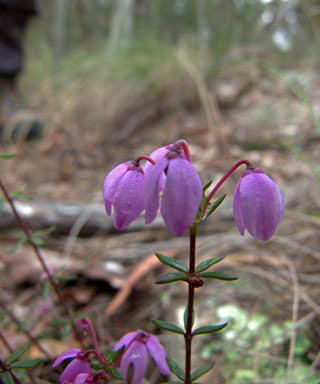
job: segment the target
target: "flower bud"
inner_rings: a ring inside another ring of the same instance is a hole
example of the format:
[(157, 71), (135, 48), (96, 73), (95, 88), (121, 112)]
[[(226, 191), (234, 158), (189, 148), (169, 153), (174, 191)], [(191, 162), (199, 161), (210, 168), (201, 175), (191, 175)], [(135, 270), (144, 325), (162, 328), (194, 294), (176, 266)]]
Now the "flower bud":
[(282, 194), (277, 184), (268, 176), (259, 169), (250, 170), (248, 168), (243, 174), (237, 185), (234, 195), (233, 206), (234, 215), (237, 226), (241, 235), (244, 235), (245, 228), (254, 237), (265, 241), (272, 237), (276, 231), (284, 210), (284, 202)]

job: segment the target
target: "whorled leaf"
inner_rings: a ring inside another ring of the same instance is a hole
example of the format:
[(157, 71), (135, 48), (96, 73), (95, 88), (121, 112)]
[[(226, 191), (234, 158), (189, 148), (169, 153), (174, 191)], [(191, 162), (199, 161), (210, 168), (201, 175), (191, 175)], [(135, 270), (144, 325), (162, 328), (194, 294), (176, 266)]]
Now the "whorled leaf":
[(29, 346), (29, 342), (28, 341), (25, 345), (18, 350), (14, 352), (8, 357), (6, 361), (6, 365), (9, 366), (15, 361), (23, 354), (25, 353)]
[(171, 371), (173, 373), (182, 381), (184, 382), (185, 378), (185, 373), (181, 368), (174, 360), (167, 356), (166, 359), (166, 360)]
[(183, 264), (179, 261), (173, 258), (167, 256), (160, 253), (155, 253), (155, 254), (160, 261), (161, 262), (166, 265), (171, 267), (181, 272), (185, 272), (184, 273), (188, 272), (188, 268)]
[(8, 371), (7, 371), (2, 374), (1, 375), (0, 377), (3, 383), (4, 384), (15, 384), (14, 379), (12, 377), (11, 373)]
[(13, 362), (10, 366), (10, 368), (22, 368), (26, 369), (30, 368), (34, 368), (40, 365), (43, 361), (43, 359), (39, 358), (40, 359), (28, 360), (21, 360)]
[(191, 380), (192, 382), (196, 380), (203, 375), (207, 373), (212, 369), (214, 364), (208, 364), (201, 367), (200, 367), (194, 371), (191, 375)]
[(162, 276), (154, 283), (159, 284), (166, 284), (178, 281), (187, 281), (189, 280), (189, 276), (185, 274), (181, 273), (169, 273), (167, 274)]
[(209, 325), (200, 327), (196, 329), (192, 332), (193, 335), (210, 334), (218, 332), (224, 329), (228, 324), (228, 322), (218, 325)]
[(224, 274), (217, 272), (203, 272), (196, 275), (200, 278), (208, 278), (221, 280), (228, 281), (234, 281), (238, 279), (239, 278), (235, 277)]
[(184, 335), (184, 331), (181, 328), (176, 325), (165, 321), (154, 319), (152, 319), (153, 324), (157, 326), (158, 328), (171, 332)]
[(204, 218), (205, 219), (209, 217), (222, 203), (224, 200), (226, 196), (226, 194), (223, 195), (219, 197), (219, 198), (209, 205), (209, 209)]
[(221, 256), (223, 257), (213, 258), (205, 260), (198, 265), (195, 269), (196, 273), (200, 273), (205, 271), (208, 269), (212, 266), (218, 263), (223, 260), (225, 256)]

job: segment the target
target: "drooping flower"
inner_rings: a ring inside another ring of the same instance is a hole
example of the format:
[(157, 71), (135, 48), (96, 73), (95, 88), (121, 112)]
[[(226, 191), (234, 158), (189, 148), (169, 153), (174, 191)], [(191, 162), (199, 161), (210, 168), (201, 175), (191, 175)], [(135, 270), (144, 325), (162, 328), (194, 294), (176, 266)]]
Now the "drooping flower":
[(171, 144), (166, 147), (159, 148), (149, 156), (155, 160), (156, 164), (145, 169), (144, 203), (145, 205), (145, 220), (146, 224), (150, 224), (156, 217), (159, 206), (159, 195), (162, 191), (161, 213), (165, 223), (171, 232), (178, 236), (182, 236), (193, 223), (201, 202), (202, 192), (202, 186), (200, 178), (197, 172), (191, 163), (187, 145), (184, 141), (180, 140), (175, 144)]
[(116, 351), (125, 346), (125, 349), (121, 357), (120, 366), (120, 372), (126, 383), (130, 372), (131, 378), (130, 384), (140, 384), (145, 375), (147, 364), (147, 351), (149, 353), (159, 369), (162, 375), (167, 376), (170, 374), (170, 370), (166, 361), (166, 353), (158, 338), (155, 336), (140, 330), (134, 332), (130, 332), (122, 337), (114, 346), (114, 350)]
[(60, 377), (60, 384), (84, 384), (92, 372), (90, 363), (90, 359), (84, 354), (82, 350), (74, 348), (76, 349), (71, 349), (64, 352), (56, 359), (52, 367), (54, 368), (61, 364), (65, 359), (74, 358), (67, 366), (63, 372)]
[(143, 194), (144, 176), (144, 172), (137, 162), (127, 162), (119, 165), (110, 171), (106, 177), (103, 186), (103, 194), (106, 211), (110, 217), (112, 210), (112, 205), (114, 210), (114, 215), (113, 219), (115, 227), (119, 230), (125, 229), (129, 224), (138, 218), (144, 208)]
[(247, 169), (242, 175), (238, 183), (234, 194), (233, 205), (234, 217), (241, 236), (244, 234), (245, 228), (254, 237), (265, 241), (274, 235), (276, 231), (284, 210), (284, 202), (282, 194), (277, 184), (268, 176), (259, 169)]

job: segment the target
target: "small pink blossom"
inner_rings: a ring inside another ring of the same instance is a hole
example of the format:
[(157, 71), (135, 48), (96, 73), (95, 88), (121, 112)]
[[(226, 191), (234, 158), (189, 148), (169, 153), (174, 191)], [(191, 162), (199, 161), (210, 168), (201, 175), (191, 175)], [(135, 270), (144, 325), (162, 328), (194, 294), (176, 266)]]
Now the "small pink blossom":
[(167, 376), (170, 374), (170, 370), (166, 361), (166, 353), (158, 338), (155, 336), (140, 330), (128, 333), (119, 340), (114, 347), (115, 351), (116, 351), (125, 346), (125, 349), (121, 357), (120, 366), (120, 372), (126, 383), (127, 383), (128, 372), (130, 367), (132, 368), (132, 378), (130, 384), (140, 384), (145, 375), (147, 364), (147, 352), (149, 352), (159, 369), (162, 375)]
[(54, 368), (61, 364), (65, 359), (74, 358), (67, 366), (64, 370), (60, 377), (60, 384), (85, 384), (86, 380), (92, 373), (90, 361), (90, 358), (85, 355), (84, 351), (77, 349), (70, 349), (61, 354), (55, 361), (52, 367)]
[(110, 171), (106, 177), (103, 186), (103, 194), (106, 211), (110, 217), (113, 206), (114, 214), (113, 220), (115, 227), (119, 230), (125, 229), (131, 223), (138, 218), (144, 208), (143, 195), (144, 173), (141, 167), (134, 162), (127, 162), (119, 165)]
[(277, 184), (268, 176), (259, 169), (249, 170), (244, 171), (241, 178), (238, 183), (234, 194), (233, 207), (234, 215), (237, 226), (241, 235), (244, 235), (245, 228), (254, 237), (265, 241), (274, 235), (276, 231), (284, 211), (284, 202), (282, 194)]
[(144, 188), (145, 220), (146, 224), (150, 224), (155, 218), (160, 204), (159, 195), (162, 191), (161, 212), (164, 221), (171, 232), (177, 236), (182, 236), (193, 223), (199, 208), (202, 196), (202, 186), (200, 178), (197, 172), (190, 161), (190, 157), (187, 145), (185, 141), (181, 140), (176, 143), (158, 149), (149, 156), (155, 160), (156, 164), (152, 166), (147, 165)]

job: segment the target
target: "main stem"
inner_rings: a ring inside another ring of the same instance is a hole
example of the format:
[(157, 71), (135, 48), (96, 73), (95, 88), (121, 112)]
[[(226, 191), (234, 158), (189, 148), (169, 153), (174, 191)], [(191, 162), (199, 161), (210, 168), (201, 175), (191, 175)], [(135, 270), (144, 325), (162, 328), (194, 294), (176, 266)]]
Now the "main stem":
[[(192, 335), (193, 317), (194, 299), (195, 287), (189, 283), (188, 292), (187, 322), (186, 326), (185, 339), (185, 384), (191, 384), (191, 363), (192, 341)], [(193, 224), (190, 229), (190, 244), (189, 267), (189, 273), (191, 277), (195, 272), (195, 264), (196, 242), (197, 224)]]

